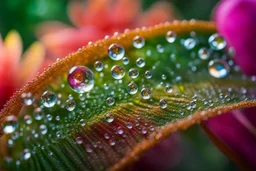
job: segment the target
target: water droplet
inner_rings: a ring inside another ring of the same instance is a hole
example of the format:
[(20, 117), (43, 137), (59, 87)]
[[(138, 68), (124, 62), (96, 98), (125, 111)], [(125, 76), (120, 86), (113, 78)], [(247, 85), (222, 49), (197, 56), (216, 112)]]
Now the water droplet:
[(125, 75), (125, 71), (123, 67), (118, 65), (116, 65), (112, 67), (111, 72), (113, 78), (116, 79), (122, 79)]
[(110, 145), (113, 146), (116, 144), (115, 140), (114, 139), (110, 139), (109, 142)]
[(223, 37), (216, 33), (216, 34), (211, 35), (208, 40), (208, 42), (210, 46), (213, 50), (221, 50), (225, 48), (227, 43), (226, 42)]
[(39, 107), (37, 108), (35, 108), (33, 113), (34, 115), (35, 120), (41, 120), (43, 118), (44, 114), (43, 110)]
[(28, 92), (30, 93), (22, 93), (21, 98), (22, 101), (24, 105), (28, 106), (33, 104), (34, 100), (34, 98), (32, 94), (33, 93)]
[(60, 131), (57, 131), (56, 134), (56, 135), (59, 139), (62, 135)]
[(82, 118), (79, 122), (81, 126), (85, 126), (86, 124), (85, 120), (83, 119)]
[(104, 136), (105, 139), (109, 139), (110, 138), (109, 134), (105, 133)]
[(143, 37), (139, 36), (135, 36), (133, 39), (133, 46), (138, 49), (142, 48), (145, 44), (145, 39)]
[(124, 130), (120, 127), (117, 128), (117, 133), (120, 135), (122, 135), (124, 131), (122, 131)]
[(76, 107), (76, 102), (72, 99), (68, 99), (66, 102), (66, 109), (69, 111), (73, 111)]
[(163, 109), (167, 107), (168, 103), (169, 102), (165, 99), (160, 99), (159, 104), (159, 106)]
[(106, 120), (109, 124), (110, 123), (114, 121), (114, 115), (110, 114), (112, 113), (107, 113), (109, 114), (106, 114)]
[(145, 66), (145, 60), (142, 58), (138, 58), (136, 61), (136, 65), (141, 68)]
[(111, 59), (117, 61), (117, 60), (121, 60), (124, 56), (125, 52), (124, 48), (119, 44), (111, 44), (108, 49), (108, 54)]
[(166, 39), (169, 43), (173, 43), (176, 39), (176, 34), (172, 31), (168, 31), (166, 34)]
[(199, 48), (198, 54), (199, 58), (203, 60), (205, 60), (209, 59), (210, 55), (210, 51), (206, 48), (201, 48), (200, 50)]
[(159, 53), (163, 53), (164, 51), (164, 47), (160, 44), (159, 43), (156, 47), (156, 48)]
[(132, 78), (137, 78), (139, 74), (139, 71), (137, 69), (133, 68), (131, 68), (128, 73), (130, 74), (128, 75)]
[(43, 135), (47, 133), (48, 130), (47, 129), (46, 125), (40, 125), (39, 129), (40, 129), (41, 134), (43, 134)]
[(112, 97), (108, 97), (106, 100), (107, 105), (110, 106), (114, 105), (115, 101), (116, 100)]
[(45, 91), (42, 95), (41, 98), (42, 102), (45, 107), (49, 108), (53, 107), (56, 103), (57, 102), (57, 98), (55, 94), (53, 92), (49, 91)]
[(73, 90), (78, 93), (83, 93), (88, 92), (93, 88), (95, 80), (94, 79), (94, 75), (92, 71), (88, 68), (84, 66), (76, 66), (71, 68), (68, 74), (68, 82), (70, 86), (72, 89)]
[(24, 160), (28, 160), (31, 156), (31, 154), (29, 150), (28, 149), (24, 149), (24, 151), (22, 155), (22, 157)]
[(165, 74), (164, 74), (160, 77), (162, 77), (162, 80), (166, 80), (167, 78)]
[(123, 57), (122, 61), (124, 65), (128, 65), (130, 61), (128, 57)]
[(146, 72), (145, 70), (145, 77), (148, 79), (152, 78), (152, 74), (151, 71), (147, 70)]
[(219, 59), (214, 59), (216, 60), (211, 60), (208, 65), (208, 69), (210, 74), (211, 75), (216, 78), (223, 78), (227, 76), (229, 74), (230, 68), (226, 61)]
[(143, 134), (147, 134), (147, 129), (146, 128), (142, 128), (141, 133)]
[(8, 116), (7, 116), (4, 121), (2, 125), (3, 132), (7, 134), (12, 133), (15, 131), (18, 126), (18, 124), (16, 116), (12, 115)]
[(187, 38), (184, 42), (184, 47), (189, 50), (193, 49), (196, 45), (198, 43), (192, 38)]
[(32, 123), (32, 119), (30, 115), (25, 115), (24, 118), (25, 123), (28, 125)]
[(82, 144), (83, 142), (83, 138), (80, 136), (79, 135), (76, 139), (76, 143), (78, 144)]
[(52, 119), (52, 115), (48, 114), (47, 113), (46, 117), (48, 121), (51, 121)]
[(91, 146), (92, 145), (87, 144), (86, 147), (86, 152), (90, 153), (94, 151), (93, 150)]
[(151, 96), (151, 90), (148, 88), (143, 88), (141, 91), (141, 95), (143, 99), (149, 99)]
[(165, 90), (167, 93), (172, 93), (173, 91), (173, 86), (171, 84), (167, 84), (169, 85), (166, 85)]
[(95, 70), (100, 72), (101, 71), (103, 70), (104, 66), (104, 64), (100, 61), (96, 61), (94, 64)]
[(132, 95), (136, 94), (138, 90), (138, 87), (136, 83), (132, 82), (128, 84), (127, 88), (127, 92)]

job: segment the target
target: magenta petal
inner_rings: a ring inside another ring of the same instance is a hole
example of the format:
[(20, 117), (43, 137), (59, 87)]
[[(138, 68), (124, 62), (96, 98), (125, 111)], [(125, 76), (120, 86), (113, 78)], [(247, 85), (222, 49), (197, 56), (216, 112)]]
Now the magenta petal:
[(218, 31), (223, 35), (230, 45), (234, 47), (236, 51), (236, 59), (235, 57), (236, 62), (241, 68), (244, 73), (250, 75), (256, 75), (256, 71), (255, 67), (256, 61), (256, 0), (227, 0), (221, 2), (216, 9), (215, 13), (215, 17), (217, 25)]
[(247, 167), (256, 169), (256, 113), (256, 108), (251, 108), (241, 111), (235, 111), (221, 115), (215, 118), (208, 120), (206, 123), (207, 126), (214, 135), (219, 138), (219, 140), (229, 147), (229, 148), (245, 161), (249, 166)]

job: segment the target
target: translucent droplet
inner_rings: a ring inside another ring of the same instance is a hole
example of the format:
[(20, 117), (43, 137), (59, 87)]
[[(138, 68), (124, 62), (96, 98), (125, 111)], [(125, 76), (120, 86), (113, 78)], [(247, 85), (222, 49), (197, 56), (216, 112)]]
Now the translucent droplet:
[(166, 39), (169, 43), (173, 43), (176, 39), (176, 34), (172, 31), (168, 31), (166, 34)]
[(148, 79), (152, 78), (152, 74), (151, 71), (147, 70), (146, 72), (145, 70), (145, 77)]
[(162, 80), (166, 80), (166, 78), (167, 78), (165, 74), (164, 74), (160, 77), (162, 77)]
[(145, 39), (143, 37), (139, 36), (135, 36), (133, 39), (133, 46), (138, 49), (142, 48), (145, 44)]
[(124, 130), (120, 127), (117, 128), (117, 133), (120, 135), (122, 135), (124, 131), (122, 131)]
[(2, 125), (2, 128), (3, 132), (7, 134), (12, 133), (15, 131), (18, 126), (18, 124), (16, 116), (12, 115), (8, 116), (7, 116), (4, 121)]
[(51, 121), (52, 119), (52, 115), (48, 114), (47, 113), (46, 117), (48, 121)]
[(172, 93), (173, 91), (173, 86), (171, 84), (167, 84), (169, 85), (166, 85), (165, 90), (167, 93)]
[(211, 35), (208, 40), (208, 42), (210, 46), (213, 50), (221, 50), (225, 48), (227, 43), (226, 42), (223, 37), (216, 33), (216, 34)]
[(39, 107), (37, 108), (35, 108), (33, 113), (34, 115), (35, 120), (42, 120), (43, 116), (44, 118), (44, 113), (42, 109)]
[(127, 124), (126, 122), (126, 126), (128, 129), (132, 129), (133, 128), (132, 123), (128, 122)]
[(94, 151), (93, 150), (91, 146), (92, 145), (87, 144), (86, 147), (86, 152), (90, 153)]
[(168, 103), (169, 102), (165, 99), (160, 99), (159, 104), (159, 106), (163, 109), (167, 107)]
[(116, 65), (112, 67), (111, 72), (113, 78), (116, 79), (122, 79), (125, 75), (125, 71), (123, 67), (118, 65)]
[(22, 93), (21, 98), (22, 101), (24, 105), (28, 106), (33, 104), (34, 100), (34, 98), (32, 94), (33, 93), (28, 92), (30, 93)]
[(22, 155), (22, 157), (24, 160), (28, 160), (31, 156), (31, 154), (29, 150), (28, 149), (24, 149), (24, 151)]
[(128, 73), (130, 74), (128, 75), (132, 78), (137, 78), (139, 74), (139, 71), (137, 69), (133, 68), (131, 68)]
[(141, 68), (145, 66), (145, 60), (142, 58), (138, 58), (136, 61), (136, 65)]
[(40, 125), (40, 128), (39, 126), (41, 134), (43, 134), (43, 135), (47, 133), (47, 129), (46, 125)]
[(116, 100), (112, 97), (108, 97), (106, 100), (107, 105), (110, 106), (114, 105), (115, 101)]
[(89, 92), (93, 87), (95, 82), (94, 77), (94, 75), (92, 71), (88, 68), (84, 66), (76, 66), (71, 68), (68, 74), (68, 83), (72, 89), (73, 90), (78, 93), (82, 93)]
[(230, 72), (230, 68), (226, 61), (219, 59), (214, 59), (216, 60), (211, 60), (208, 65), (208, 69), (210, 74), (211, 75), (216, 78), (222, 78), (226, 77), (229, 73)]
[(110, 114), (112, 113), (107, 113), (109, 114), (106, 114), (106, 120), (109, 124), (110, 123), (114, 121), (114, 115)]
[(209, 59), (210, 55), (210, 51), (206, 48), (201, 48), (200, 50), (199, 48), (198, 54), (199, 58), (203, 60), (205, 60)]
[(82, 144), (83, 142), (83, 138), (80, 136), (79, 135), (76, 139), (76, 143), (78, 144)]
[(111, 44), (108, 49), (108, 54), (111, 59), (117, 61), (117, 60), (121, 60), (124, 56), (125, 52), (124, 48), (119, 44)]
[(151, 90), (148, 88), (143, 88), (141, 91), (141, 95), (143, 99), (149, 99), (151, 96)]
[(42, 102), (45, 107), (49, 108), (53, 107), (56, 103), (57, 102), (57, 98), (55, 94), (56, 93), (54, 93), (50, 91), (46, 91), (42, 94), (41, 98)]
[(142, 128), (141, 133), (143, 134), (147, 134), (147, 129), (146, 128)]
[(159, 43), (156, 47), (156, 48), (159, 53), (163, 53), (164, 51), (164, 47), (160, 44)]
[(25, 115), (24, 118), (25, 123), (28, 125), (30, 125), (32, 123), (32, 119), (30, 115)]
[(86, 124), (85, 120), (83, 119), (82, 118), (79, 122), (81, 126), (85, 126)]
[(130, 61), (128, 57), (123, 57), (122, 61), (124, 65), (128, 65)]
[(60, 131), (57, 131), (56, 134), (56, 135), (59, 139), (62, 135)]
[(72, 99), (68, 99), (66, 102), (66, 109), (69, 111), (73, 111), (76, 107), (76, 102)]
[(136, 83), (132, 82), (128, 84), (127, 88), (127, 92), (132, 95), (136, 94), (138, 91), (138, 87)]
[(96, 61), (94, 64), (95, 70), (100, 72), (101, 71), (103, 70), (104, 66), (104, 64), (100, 61)]
[(196, 45), (198, 43), (192, 38), (187, 38), (184, 42), (184, 47), (189, 50), (193, 49)]

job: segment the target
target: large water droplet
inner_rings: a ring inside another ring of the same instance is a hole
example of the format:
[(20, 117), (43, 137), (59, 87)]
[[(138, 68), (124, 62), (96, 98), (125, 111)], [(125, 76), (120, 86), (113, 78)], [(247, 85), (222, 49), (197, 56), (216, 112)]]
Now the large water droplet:
[(138, 90), (138, 87), (136, 83), (132, 82), (128, 84), (127, 88), (127, 92), (132, 95), (136, 94)]
[(57, 98), (55, 94), (53, 92), (49, 91), (45, 91), (42, 95), (41, 98), (43, 105), (48, 108), (52, 107), (56, 104), (57, 100)]
[(206, 48), (201, 48), (200, 50), (199, 48), (198, 54), (199, 58), (203, 60), (205, 60), (209, 59), (210, 55), (210, 51)]
[(211, 35), (208, 40), (208, 42), (210, 46), (213, 50), (221, 50), (225, 48), (227, 43), (226, 42), (224, 38), (218, 34), (217, 33), (212, 35)]
[(70, 86), (72, 89), (73, 90), (78, 93), (84, 93), (89, 91), (93, 88), (95, 80), (94, 79), (94, 75), (92, 71), (88, 68), (84, 66), (76, 66), (71, 68), (68, 74), (68, 82)]
[(135, 36), (133, 39), (133, 46), (138, 49), (142, 48), (145, 44), (145, 39), (143, 37), (139, 36)]
[(110, 114), (112, 113), (107, 113), (109, 114), (106, 114), (106, 120), (109, 124), (110, 123), (114, 121), (114, 115)]
[(137, 69), (133, 68), (131, 68), (128, 73), (130, 74), (128, 75), (132, 78), (137, 78), (139, 74), (139, 71)]
[(101, 71), (103, 70), (104, 66), (104, 64), (100, 61), (96, 61), (94, 64), (95, 70), (100, 72)]
[(172, 31), (168, 31), (166, 34), (166, 39), (169, 43), (173, 43), (176, 39), (176, 34)]
[(18, 124), (16, 116), (12, 115), (8, 116), (7, 116), (4, 121), (2, 125), (3, 132), (7, 134), (12, 133), (15, 131), (18, 126)]
[(211, 60), (208, 65), (208, 69), (210, 74), (211, 75), (216, 78), (222, 78), (226, 77), (229, 73), (230, 72), (230, 68), (226, 61), (225, 61), (221, 59), (214, 59), (216, 60)]
[(125, 51), (123, 47), (119, 44), (111, 44), (108, 49), (108, 53), (109, 57), (113, 60), (120, 60), (124, 57)]
[(143, 88), (141, 91), (141, 95), (143, 99), (149, 99), (151, 96), (151, 90), (148, 88)]
[(69, 111), (73, 111), (74, 110), (76, 106), (76, 102), (72, 99), (68, 99), (66, 102), (66, 109)]
[(111, 70), (112, 77), (115, 79), (122, 79), (125, 75), (125, 71), (123, 67), (118, 65), (116, 65), (112, 67)]

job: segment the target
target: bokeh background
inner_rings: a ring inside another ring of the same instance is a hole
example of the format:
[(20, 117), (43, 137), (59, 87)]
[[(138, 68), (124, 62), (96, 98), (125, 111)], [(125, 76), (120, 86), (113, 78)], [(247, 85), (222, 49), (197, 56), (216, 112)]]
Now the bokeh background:
[[(16, 30), (21, 36), (23, 43), (23, 52), (35, 41), (37, 41), (36, 30), (39, 24), (46, 21), (51, 21), (53, 20), (72, 25), (67, 12), (68, 5), (72, 0), (0, 0), (0, 35), (4, 38), (10, 30)], [(194, 126), (194, 127), (180, 134), (183, 153), (182, 157), (178, 164), (170, 169), (179, 171), (188, 170), (198, 170), (196, 171), (205, 170), (211, 171), (222, 170), (239, 170), (234, 163), (233, 163), (216, 148), (210, 141), (199, 126)], [(211, 20), (212, 10), (218, 2), (218, 0), (167, 0), (172, 6), (175, 14), (178, 19), (190, 19)], [(158, 0), (142, 0), (142, 10), (146, 11)]]

